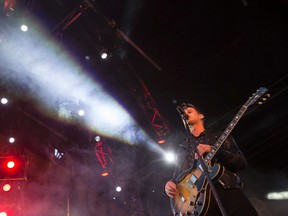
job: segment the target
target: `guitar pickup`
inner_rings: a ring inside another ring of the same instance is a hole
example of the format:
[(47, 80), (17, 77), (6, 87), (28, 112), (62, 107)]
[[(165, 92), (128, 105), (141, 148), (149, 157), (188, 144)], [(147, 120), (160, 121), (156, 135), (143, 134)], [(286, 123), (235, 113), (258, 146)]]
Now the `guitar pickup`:
[(187, 184), (192, 188), (197, 180), (198, 180), (195, 175), (192, 175), (188, 181), (187, 179)]

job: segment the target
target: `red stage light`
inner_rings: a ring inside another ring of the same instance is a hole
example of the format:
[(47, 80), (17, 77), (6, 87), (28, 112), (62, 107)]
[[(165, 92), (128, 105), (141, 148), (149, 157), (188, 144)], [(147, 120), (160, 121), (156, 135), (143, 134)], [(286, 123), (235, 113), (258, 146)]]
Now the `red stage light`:
[(0, 155), (0, 179), (10, 179), (21, 178), (25, 178), (25, 174), (26, 162), (22, 157), (17, 155), (18, 156), (9, 156), (1, 157)]
[(13, 161), (8, 161), (7, 163), (7, 167), (10, 169), (14, 168), (15, 166), (15, 162)]

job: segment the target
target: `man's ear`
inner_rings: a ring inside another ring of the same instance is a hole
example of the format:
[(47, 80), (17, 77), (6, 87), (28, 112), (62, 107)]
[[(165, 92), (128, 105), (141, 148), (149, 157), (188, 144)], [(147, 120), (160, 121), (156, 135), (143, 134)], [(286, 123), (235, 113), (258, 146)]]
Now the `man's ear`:
[(206, 117), (202, 114), (199, 115), (202, 120)]

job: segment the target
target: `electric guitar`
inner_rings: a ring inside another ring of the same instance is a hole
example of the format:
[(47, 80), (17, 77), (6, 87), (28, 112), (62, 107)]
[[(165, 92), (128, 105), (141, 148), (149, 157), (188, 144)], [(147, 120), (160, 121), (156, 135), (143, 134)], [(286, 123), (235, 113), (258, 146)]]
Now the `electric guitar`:
[[(170, 204), (174, 215), (180, 215), (205, 216), (208, 210), (209, 204), (210, 206), (211, 189), (206, 178), (201, 164), (196, 164), (196, 165), (181, 173), (176, 179), (177, 192), (175, 196), (170, 199)], [(212, 150), (205, 157), (203, 161), (207, 166), (209, 171), (209, 175), (213, 182), (216, 182), (223, 174), (226, 168), (217, 163), (211, 164), (212, 159), (233, 129), (248, 108), (256, 102), (261, 103), (260, 100), (263, 96), (268, 90), (268, 89), (264, 87), (260, 87), (246, 102), (241, 108), (233, 119), (224, 131), (219, 137), (216, 142), (212, 147)], [(271, 96), (267, 94), (267, 97)]]

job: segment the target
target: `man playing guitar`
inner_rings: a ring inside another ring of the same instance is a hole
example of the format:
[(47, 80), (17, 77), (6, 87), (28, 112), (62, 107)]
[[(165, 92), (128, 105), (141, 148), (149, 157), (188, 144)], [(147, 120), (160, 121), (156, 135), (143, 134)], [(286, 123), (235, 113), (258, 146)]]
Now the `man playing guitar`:
[[(239, 171), (245, 169), (248, 164), (247, 161), (237, 145), (234, 139), (229, 135), (215, 155), (211, 163), (216, 163), (223, 168), (218, 178), (213, 179), (214, 184), (218, 195), (228, 216), (257, 216), (258, 214), (242, 190), (242, 185), (237, 173)], [(191, 186), (191, 192), (196, 189), (197, 193), (190, 197), (197, 199), (200, 193), (203, 193), (203, 198), (200, 202), (192, 199), (187, 207), (183, 207), (184, 210), (179, 209), (173, 210), (175, 215), (191, 215), (222, 216), (222, 214), (208, 184), (203, 185), (201, 190), (194, 185), (194, 180), (197, 181), (197, 174), (193, 174), (194, 167), (198, 160), (198, 155), (191, 148), (190, 144), (188, 142), (180, 148), (178, 166), (182, 167), (178, 171), (180, 174), (184, 170), (192, 170), (192, 174), (189, 174), (189, 180), (185, 179), (184, 185), (185, 184), (189, 183), (188, 187)], [(213, 131), (209, 131), (205, 130), (204, 121), (204, 115), (198, 108), (191, 104), (187, 103), (183, 103), (181, 107), (186, 116), (190, 131), (192, 135), (192, 141), (197, 147), (200, 156), (204, 157), (213, 150), (213, 145), (217, 140), (221, 133)], [(186, 174), (180, 177), (168, 181), (165, 186), (165, 191), (172, 201), (172, 210), (174, 204), (177, 205), (188, 198), (181, 194), (185, 192), (179, 192), (180, 183)], [(190, 212), (190, 204), (193, 210), (196, 205), (198, 210)]]

